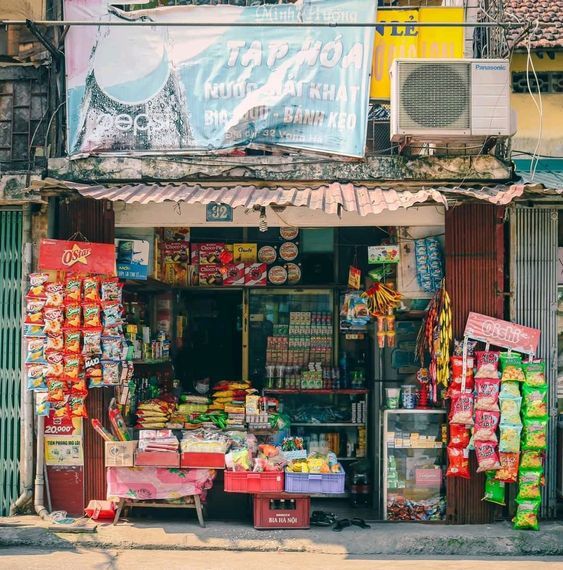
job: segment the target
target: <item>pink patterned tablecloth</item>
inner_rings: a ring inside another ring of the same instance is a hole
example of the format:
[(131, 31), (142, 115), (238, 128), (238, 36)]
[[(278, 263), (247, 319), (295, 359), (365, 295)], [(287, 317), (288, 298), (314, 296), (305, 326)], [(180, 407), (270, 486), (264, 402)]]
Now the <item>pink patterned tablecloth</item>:
[(200, 495), (204, 500), (207, 490), (212, 487), (216, 472), (208, 469), (186, 469), (153, 467), (147, 466), (145, 467), (107, 467), (107, 494), (108, 498), (118, 497), (139, 500), (164, 499), (177, 499), (191, 495)]

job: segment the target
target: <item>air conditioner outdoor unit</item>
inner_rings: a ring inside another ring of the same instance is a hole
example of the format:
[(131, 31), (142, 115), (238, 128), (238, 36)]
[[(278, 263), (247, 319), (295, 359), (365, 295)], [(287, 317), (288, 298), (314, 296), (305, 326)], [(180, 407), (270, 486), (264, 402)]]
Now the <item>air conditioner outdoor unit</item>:
[(515, 124), (510, 108), (510, 81), (509, 64), (508, 60), (460, 59), (396, 59), (391, 66), (391, 137), (393, 141), (415, 140), (424, 142), (476, 139), (485, 139), (489, 137), (508, 137), (515, 133)]

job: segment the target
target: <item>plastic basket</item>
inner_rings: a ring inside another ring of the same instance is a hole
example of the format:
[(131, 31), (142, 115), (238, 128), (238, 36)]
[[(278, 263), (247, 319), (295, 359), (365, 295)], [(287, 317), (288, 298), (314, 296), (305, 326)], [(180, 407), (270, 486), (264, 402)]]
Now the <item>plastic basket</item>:
[(224, 491), (232, 493), (248, 493), (252, 494), (261, 493), (284, 492), (284, 472), (268, 472), (264, 473), (242, 472), (225, 471), (224, 484)]
[(289, 493), (324, 494), (340, 494), (344, 493), (345, 479), (345, 473), (329, 474), (295, 473), (286, 472), (285, 477), (285, 491)]

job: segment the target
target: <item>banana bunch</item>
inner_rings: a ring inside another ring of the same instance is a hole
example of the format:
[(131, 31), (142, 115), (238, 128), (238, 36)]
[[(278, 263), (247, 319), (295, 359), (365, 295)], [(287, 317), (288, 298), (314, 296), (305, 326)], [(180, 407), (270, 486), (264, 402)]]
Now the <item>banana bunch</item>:
[(381, 283), (376, 283), (361, 295), (366, 299), (366, 303), (372, 316), (386, 316), (390, 311), (398, 306), (402, 298), (401, 294), (389, 287)]

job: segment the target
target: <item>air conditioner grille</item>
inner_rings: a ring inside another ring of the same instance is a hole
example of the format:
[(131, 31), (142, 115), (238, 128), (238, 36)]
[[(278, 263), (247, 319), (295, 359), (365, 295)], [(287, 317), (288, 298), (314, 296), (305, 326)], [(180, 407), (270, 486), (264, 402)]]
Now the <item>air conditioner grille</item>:
[(420, 60), (415, 62), (401, 62), (399, 66), (399, 129), (470, 129), (470, 66), (462, 62), (439, 63), (434, 61), (426, 63)]

